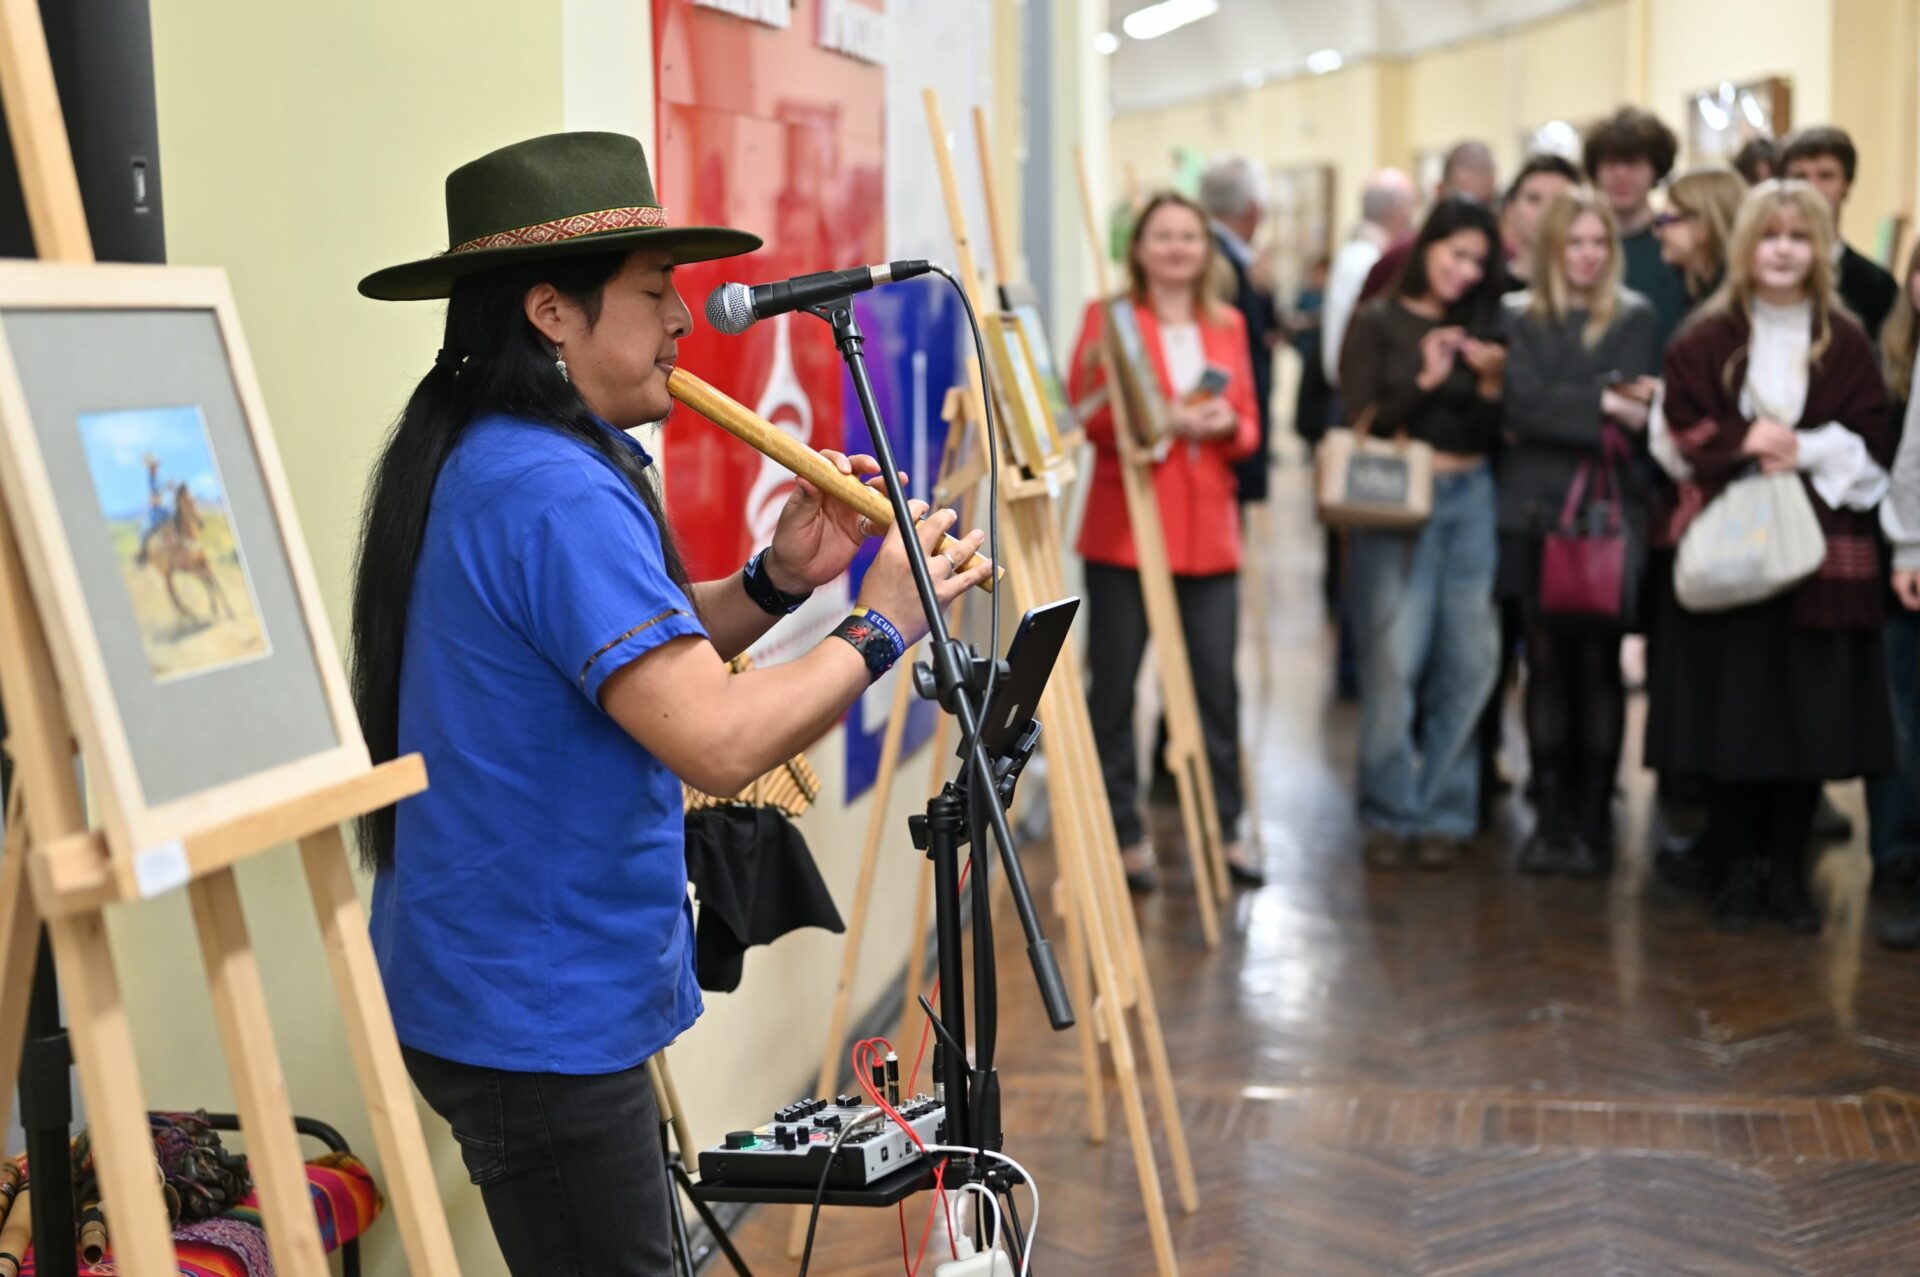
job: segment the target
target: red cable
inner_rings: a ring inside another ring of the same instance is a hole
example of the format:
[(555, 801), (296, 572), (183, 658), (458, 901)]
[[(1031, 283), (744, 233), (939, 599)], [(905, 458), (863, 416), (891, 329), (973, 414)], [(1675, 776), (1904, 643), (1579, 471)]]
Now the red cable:
[[(892, 1044), (883, 1036), (859, 1041), (853, 1046), (852, 1059), (856, 1082), (877, 1107), (903, 1130), (922, 1155), (926, 1155), (926, 1146), (912, 1126), (871, 1082), (871, 1072), (874, 1065), (884, 1063), (883, 1051), (892, 1052)], [(910, 1277), (915, 1277), (930, 1236), (935, 1206), (942, 1208), (946, 1221), (950, 1253), (957, 1255), (957, 1247), (952, 1234), (951, 1212), (944, 1190), (944, 1159), (935, 1170), (935, 1197), (930, 1203), (928, 1218), (924, 1227), (919, 1256), (908, 1270)]]

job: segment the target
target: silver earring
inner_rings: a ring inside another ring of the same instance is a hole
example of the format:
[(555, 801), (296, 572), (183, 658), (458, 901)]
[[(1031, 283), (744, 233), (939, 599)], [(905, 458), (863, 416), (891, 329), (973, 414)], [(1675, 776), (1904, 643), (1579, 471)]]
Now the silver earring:
[(570, 382), (567, 365), (560, 347), (555, 346), (555, 367), (564, 382)]

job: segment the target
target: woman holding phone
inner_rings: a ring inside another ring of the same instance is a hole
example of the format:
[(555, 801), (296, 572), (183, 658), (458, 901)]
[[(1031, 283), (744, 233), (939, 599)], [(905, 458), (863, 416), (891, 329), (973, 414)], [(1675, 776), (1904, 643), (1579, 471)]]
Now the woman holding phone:
[(1340, 383), (1350, 417), (1381, 434), (1401, 432), (1434, 448), (1433, 514), (1418, 532), (1354, 531), (1351, 556), (1361, 672), (1360, 811), (1367, 832), (1363, 857), (1371, 869), (1449, 868), (1477, 826), (1480, 767), (1475, 744), (1480, 717), (1498, 674), (1498, 627), (1493, 596), (1496, 563), (1495, 490), (1488, 458), (1499, 436), (1506, 350), (1502, 342), (1500, 232), (1491, 212), (1475, 201), (1452, 196), (1438, 202), (1418, 234), (1394, 290), (1357, 312), (1344, 345)]
[[(1167, 192), (1150, 199), (1135, 223), (1127, 258), (1130, 302), (1162, 395), (1170, 406), (1172, 438), (1154, 469), (1154, 486), (1176, 588), (1229, 869), (1236, 881), (1256, 886), (1264, 878), (1237, 834), (1243, 810), (1235, 656), (1241, 536), (1233, 463), (1253, 454), (1260, 440), (1243, 318), (1214, 297), (1215, 247), (1206, 211), (1185, 196)], [(1090, 650), (1089, 708), (1128, 881), (1137, 892), (1157, 886), (1153, 854), (1138, 807), (1139, 771), (1134, 729), (1134, 689), (1149, 634), (1110, 408), (1103, 406), (1085, 420), (1096, 460), (1077, 549), (1084, 560), (1089, 631), (1099, 637)], [(1071, 391), (1078, 401), (1104, 382), (1099, 352), (1104, 310), (1098, 301), (1087, 309), (1072, 361)]]
[(1658, 321), (1649, 301), (1622, 286), (1623, 263), (1616, 223), (1606, 201), (1588, 189), (1575, 188), (1558, 195), (1544, 215), (1536, 238), (1531, 290), (1506, 298), (1512, 334), (1506, 377), (1506, 448), (1499, 473), (1502, 593), (1521, 600), (1527, 668), (1525, 704), (1537, 822), (1519, 857), (1522, 871), (1589, 877), (1606, 873), (1612, 852), (1612, 803), (1625, 723), (1625, 695), (1618, 652), (1624, 620), (1552, 615), (1542, 602), (1542, 539), (1570, 513), (1578, 521), (1587, 512), (1568, 508), (1570, 491), (1584, 471), (1590, 481), (1601, 470), (1614, 477), (1614, 505), (1629, 526), (1641, 522), (1637, 485), (1628, 494), (1629, 440), (1644, 431), (1656, 382)]
[(1769, 180), (1752, 189), (1741, 206), (1729, 244), (1726, 280), (1667, 351), (1664, 410), (1673, 439), (1709, 503), (1748, 472), (1797, 475), (1822, 529), (1826, 557), (1813, 576), (1783, 594), (1746, 606), (1711, 613), (1677, 612), (1669, 651), (1653, 682), (1646, 739), (1649, 765), (1707, 780), (1709, 841), (1722, 871), (1714, 918), (1726, 930), (1748, 930), (1766, 910), (1799, 933), (1818, 930), (1819, 918), (1807, 893), (1803, 860), (1823, 782), (1883, 772), (1895, 761), (1881, 638), (1884, 589), (1871, 513), (1887, 490), (1891, 447), (1886, 394), (1872, 346), (1835, 297), (1832, 218), (1824, 200), (1805, 182)]

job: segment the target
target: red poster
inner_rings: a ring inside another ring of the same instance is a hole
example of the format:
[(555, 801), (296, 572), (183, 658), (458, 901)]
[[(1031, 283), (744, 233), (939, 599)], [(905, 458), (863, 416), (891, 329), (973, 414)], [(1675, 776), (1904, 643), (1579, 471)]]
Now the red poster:
[[(660, 196), (674, 225), (727, 224), (760, 234), (767, 246), (750, 257), (684, 267), (676, 283), (696, 315), (695, 331), (680, 347), (681, 364), (817, 448), (840, 446), (850, 393), (827, 325), (808, 315), (761, 321), (742, 336), (717, 335), (704, 321), (704, 299), (722, 281), (761, 282), (884, 259), (884, 69), (833, 47), (878, 6), (841, 0), (653, 0), (659, 131), (654, 168)], [(696, 580), (735, 571), (754, 546), (765, 543), (793, 481), (788, 473), (717, 428), (685, 419), (682, 407), (663, 436), (670, 510), (690, 569)]]

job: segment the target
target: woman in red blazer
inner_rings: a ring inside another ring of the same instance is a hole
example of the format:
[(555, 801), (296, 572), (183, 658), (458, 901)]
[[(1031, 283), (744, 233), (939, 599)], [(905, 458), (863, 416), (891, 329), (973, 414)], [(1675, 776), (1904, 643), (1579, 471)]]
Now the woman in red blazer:
[[(1183, 623), (1229, 867), (1237, 881), (1257, 885), (1263, 878), (1236, 835), (1242, 812), (1235, 656), (1241, 535), (1233, 465), (1258, 447), (1258, 422), (1243, 318), (1212, 295), (1215, 250), (1207, 216), (1197, 203), (1175, 193), (1154, 196), (1137, 219), (1128, 252), (1130, 294), (1144, 345), (1169, 408), (1172, 437), (1154, 468), (1154, 484)], [(1085, 422), (1096, 460), (1078, 546), (1084, 561), (1090, 632), (1090, 712), (1129, 884), (1142, 892), (1154, 887), (1153, 859), (1138, 808), (1138, 769), (1133, 727), (1135, 685), (1148, 633), (1110, 408), (1103, 406)], [(1097, 302), (1088, 307), (1072, 362), (1072, 394), (1082, 400), (1104, 382), (1099, 353), (1103, 311)], [(1209, 367), (1226, 374), (1224, 389), (1209, 394), (1201, 383)]]

